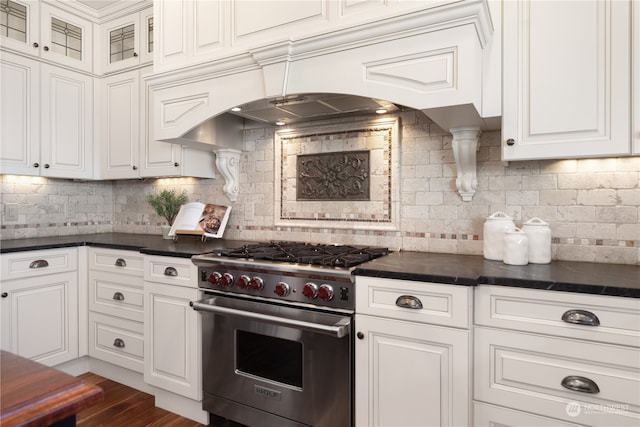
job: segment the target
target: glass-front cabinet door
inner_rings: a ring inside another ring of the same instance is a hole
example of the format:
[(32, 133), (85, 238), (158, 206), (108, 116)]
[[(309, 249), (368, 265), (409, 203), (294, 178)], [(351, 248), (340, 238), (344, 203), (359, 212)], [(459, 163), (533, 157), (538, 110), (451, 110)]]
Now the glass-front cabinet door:
[(39, 55), (39, 29), (38, 16), (39, 2), (19, 0), (0, 0), (0, 37), (2, 46), (7, 48), (21, 51), (33, 55)]
[(0, 36), (3, 47), (25, 53), (44, 60), (59, 63), (83, 71), (92, 72), (92, 57), (93, 23), (76, 15), (41, 1), (9, 0), (0, 0)]
[(152, 61), (153, 43), (153, 26), (152, 7), (139, 13), (133, 14), (110, 21), (101, 27), (101, 65), (103, 74), (137, 66)]

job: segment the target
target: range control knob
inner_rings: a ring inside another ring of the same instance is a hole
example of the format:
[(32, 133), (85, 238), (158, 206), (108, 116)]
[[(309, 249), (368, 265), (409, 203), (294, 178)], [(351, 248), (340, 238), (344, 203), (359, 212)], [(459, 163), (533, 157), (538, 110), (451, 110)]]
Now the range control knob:
[(274, 293), (279, 296), (281, 297), (285, 297), (289, 295), (290, 293), (290, 288), (288, 284), (284, 282), (280, 282), (275, 286), (274, 291)]
[(224, 273), (220, 279), (219, 281), (219, 285), (226, 287), (228, 287), (232, 285), (234, 280), (234, 276), (229, 273)]
[(325, 284), (323, 284), (319, 287), (318, 292), (318, 297), (323, 300), (328, 301), (332, 300), (334, 295), (334, 292), (332, 286)]
[(310, 299), (315, 299), (318, 295), (318, 288), (316, 284), (311, 282), (309, 282), (304, 285), (302, 292), (304, 296)]
[(241, 275), (236, 282), (236, 286), (242, 289), (249, 287), (250, 280), (249, 276), (245, 275)]
[(219, 272), (212, 272), (207, 279), (207, 281), (215, 285), (217, 285), (219, 282), (222, 276)]
[(259, 291), (263, 289), (264, 285), (263, 279), (261, 277), (255, 276), (249, 281), (248, 287), (249, 289)]

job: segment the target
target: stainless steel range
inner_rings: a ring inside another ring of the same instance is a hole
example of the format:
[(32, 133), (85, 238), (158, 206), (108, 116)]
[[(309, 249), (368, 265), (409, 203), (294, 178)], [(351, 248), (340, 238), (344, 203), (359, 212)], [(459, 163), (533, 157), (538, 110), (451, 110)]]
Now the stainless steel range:
[(351, 272), (356, 265), (388, 253), (387, 248), (323, 245), (288, 242), (254, 243), (218, 253), (195, 256), (191, 260), (199, 267), (200, 287), (206, 298), (191, 305), (203, 315), (203, 408), (211, 414), (211, 423), (225, 419), (253, 427), (287, 427), (292, 426), (339, 427), (353, 425), (353, 342), (351, 332), (354, 310), (354, 281)]

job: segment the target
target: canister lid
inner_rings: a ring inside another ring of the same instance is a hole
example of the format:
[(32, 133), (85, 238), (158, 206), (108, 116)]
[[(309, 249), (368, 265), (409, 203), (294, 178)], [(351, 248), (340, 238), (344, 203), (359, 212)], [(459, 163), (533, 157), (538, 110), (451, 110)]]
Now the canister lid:
[(525, 226), (548, 226), (549, 224), (543, 221), (539, 218), (538, 217), (534, 217), (524, 223)]

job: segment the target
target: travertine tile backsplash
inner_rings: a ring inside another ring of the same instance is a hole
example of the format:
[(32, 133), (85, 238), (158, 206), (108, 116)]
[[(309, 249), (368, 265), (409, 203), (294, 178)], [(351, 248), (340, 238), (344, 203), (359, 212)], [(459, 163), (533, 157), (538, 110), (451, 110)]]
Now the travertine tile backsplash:
[[(224, 238), (255, 240), (280, 239), (320, 242), (384, 245), (394, 249), (470, 254), (482, 254), (482, 226), (487, 215), (499, 210), (515, 217), (517, 224), (536, 216), (551, 224), (554, 259), (633, 264), (640, 264), (640, 157), (578, 160), (513, 162), (506, 166), (500, 159), (500, 132), (487, 132), (482, 135), (478, 155), (478, 190), (471, 202), (462, 202), (455, 188), (456, 169), (451, 148), (451, 136), (423, 117), (402, 112), (400, 152), (400, 202), (399, 227), (395, 230), (372, 230), (359, 226), (349, 229), (328, 227), (316, 228), (311, 220), (306, 225), (276, 226), (274, 136), (274, 128), (258, 128), (245, 131), (244, 151), (241, 158), (240, 195), (234, 206)], [(185, 188), (190, 196), (190, 200), (230, 204), (222, 190), (222, 179), (172, 179), (84, 182), (25, 177), (1, 176), (2, 212), (1, 239), (105, 232), (160, 233), (161, 220), (146, 203), (146, 194), (165, 188)], [(6, 217), (7, 212), (19, 212), (16, 221)]]

